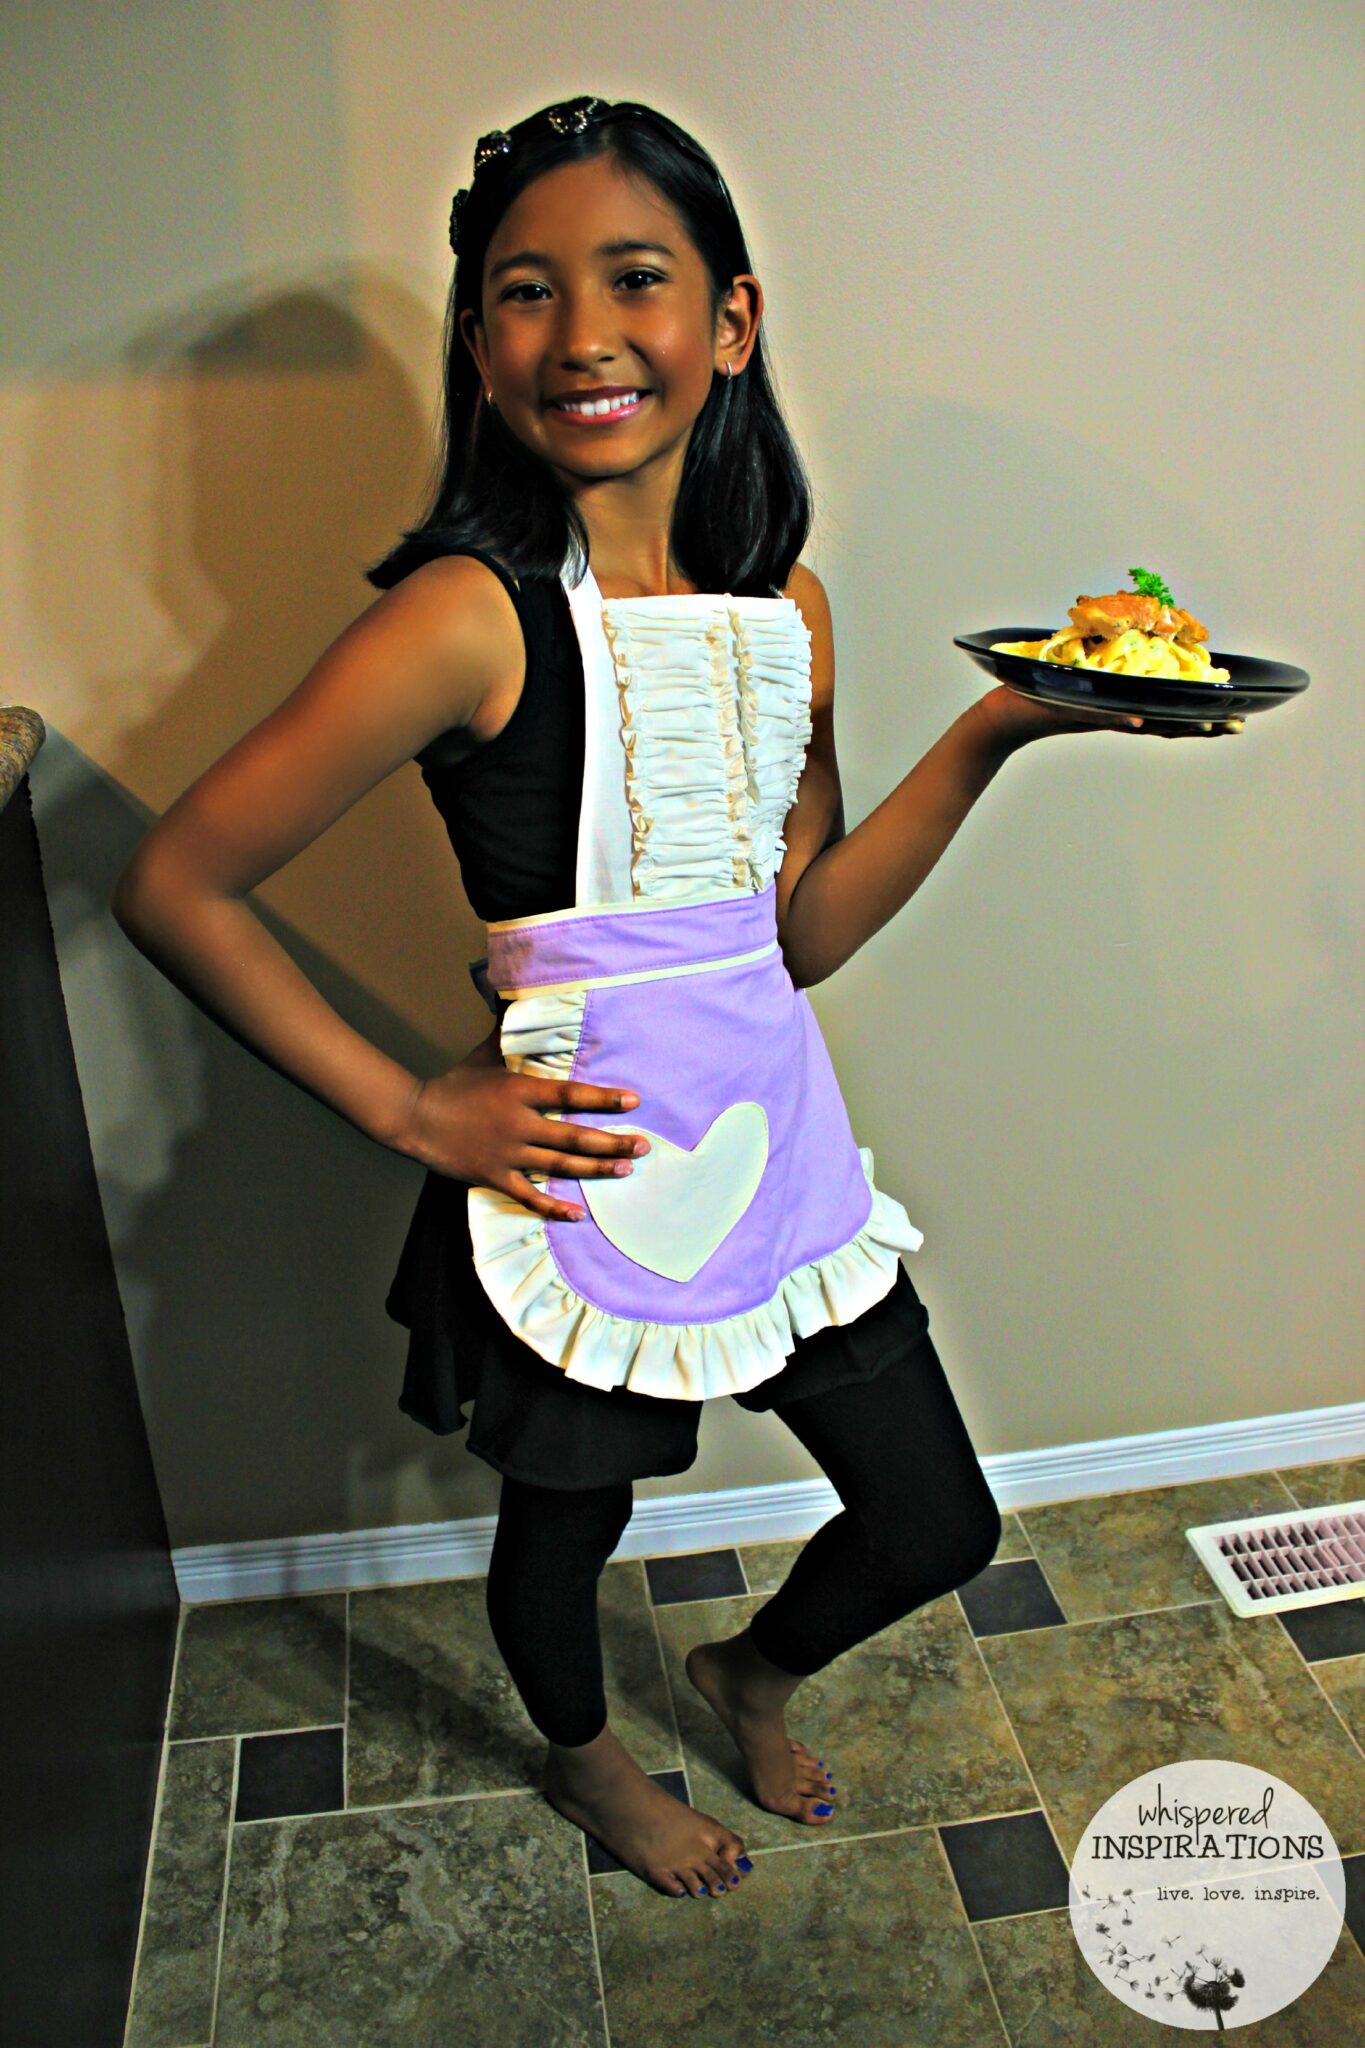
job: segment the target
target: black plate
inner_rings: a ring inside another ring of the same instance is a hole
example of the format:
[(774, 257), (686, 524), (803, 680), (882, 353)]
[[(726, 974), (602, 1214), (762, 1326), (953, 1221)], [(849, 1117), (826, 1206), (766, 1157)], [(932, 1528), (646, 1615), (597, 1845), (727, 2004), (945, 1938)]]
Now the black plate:
[(1032, 626), (1007, 626), (953, 637), (954, 643), (988, 674), (1022, 694), (1044, 702), (1145, 716), (1175, 722), (1219, 722), (1273, 708), (1302, 692), (1309, 685), (1309, 674), (1300, 668), (1264, 658), (1209, 651), (1212, 664), (1230, 671), (1228, 684), (1115, 674), (992, 652), (994, 642), (1047, 639), (1057, 629)]

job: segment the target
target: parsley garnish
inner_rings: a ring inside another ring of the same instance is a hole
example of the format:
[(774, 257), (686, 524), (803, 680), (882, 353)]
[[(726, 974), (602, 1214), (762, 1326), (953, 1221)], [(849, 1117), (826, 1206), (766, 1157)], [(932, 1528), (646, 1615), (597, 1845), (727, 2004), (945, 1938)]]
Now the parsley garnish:
[(1135, 592), (1151, 596), (1159, 603), (1168, 606), (1174, 606), (1173, 597), (1168, 587), (1158, 574), (1142, 567), (1131, 567), (1128, 572), (1133, 581)]

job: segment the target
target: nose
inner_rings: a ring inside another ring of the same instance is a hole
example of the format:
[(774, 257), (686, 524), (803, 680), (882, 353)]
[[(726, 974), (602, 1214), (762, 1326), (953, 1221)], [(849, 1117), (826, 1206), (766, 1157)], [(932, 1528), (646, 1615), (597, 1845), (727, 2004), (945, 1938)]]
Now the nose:
[(565, 294), (561, 301), (561, 312), (557, 342), (560, 368), (567, 370), (581, 370), (616, 361), (619, 343), (607, 311), (596, 294)]

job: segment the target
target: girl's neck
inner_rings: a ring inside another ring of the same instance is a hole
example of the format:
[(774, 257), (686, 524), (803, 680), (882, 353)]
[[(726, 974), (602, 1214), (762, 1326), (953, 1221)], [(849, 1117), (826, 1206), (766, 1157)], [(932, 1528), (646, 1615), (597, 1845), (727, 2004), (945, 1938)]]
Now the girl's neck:
[(675, 490), (666, 503), (647, 507), (641, 502), (630, 503), (603, 489), (578, 496), (578, 510), (587, 529), (592, 573), (604, 598), (632, 598), (695, 593), (696, 587), (670, 553), (669, 536)]

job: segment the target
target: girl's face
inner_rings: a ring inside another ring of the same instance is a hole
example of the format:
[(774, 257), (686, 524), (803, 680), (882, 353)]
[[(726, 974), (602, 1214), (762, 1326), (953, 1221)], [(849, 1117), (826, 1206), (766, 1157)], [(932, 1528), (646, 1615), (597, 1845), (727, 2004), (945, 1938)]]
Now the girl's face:
[[(761, 289), (753, 276), (737, 277), (720, 309), (713, 314), (709, 271), (675, 211), (652, 184), (626, 172), (614, 157), (606, 155), (559, 167), (530, 183), (504, 215), (485, 254), (481, 323), (468, 311), (461, 316), (463, 336), (506, 424), (522, 443), (552, 466), (568, 486), (660, 468), (679, 475), (691, 428), (727, 361), (739, 375), (754, 346), (762, 310)], [(625, 397), (618, 410), (584, 414), (564, 401), (595, 401)]]

